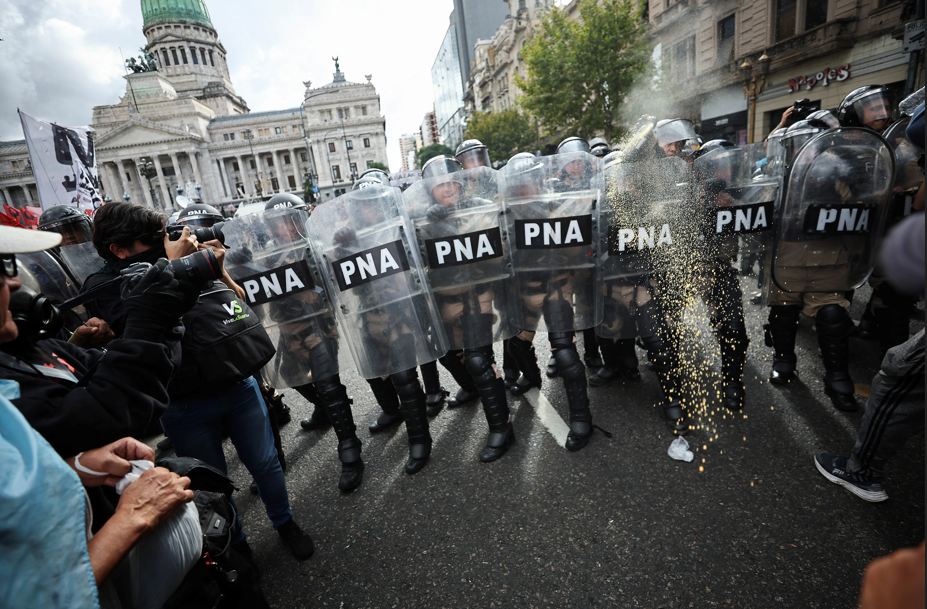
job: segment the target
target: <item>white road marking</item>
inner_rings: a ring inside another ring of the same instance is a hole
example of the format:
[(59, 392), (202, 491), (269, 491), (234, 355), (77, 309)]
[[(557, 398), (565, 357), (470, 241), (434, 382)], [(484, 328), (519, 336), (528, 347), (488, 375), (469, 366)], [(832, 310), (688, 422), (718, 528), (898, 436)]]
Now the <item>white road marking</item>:
[(538, 388), (533, 388), (524, 395), (535, 410), (540, 420), (548, 430), (560, 446), (564, 446), (569, 432), (569, 427), (556, 411), (552, 405)]

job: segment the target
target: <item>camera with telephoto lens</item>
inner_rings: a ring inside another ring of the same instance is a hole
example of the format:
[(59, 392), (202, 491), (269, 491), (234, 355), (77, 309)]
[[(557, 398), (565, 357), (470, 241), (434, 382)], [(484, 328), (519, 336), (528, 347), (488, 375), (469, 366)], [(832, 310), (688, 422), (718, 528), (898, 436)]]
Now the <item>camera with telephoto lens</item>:
[[(212, 249), (206, 249), (177, 259), (169, 261), (168, 265), (177, 281), (186, 281), (200, 286), (207, 281), (220, 279), (222, 275), (222, 269)], [(152, 265), (144, 262), (138, 262), (121, 271), (122, 276), (143, 276)]]
[(803, 99), (796, 100), (792, 106), (793, 110), (792, 114), (788, 118), (786, 127), (790, 127), (795, 123), (806, 119), (812, 114), (820, 109), (819, 105), (815, 105), (808, 98), (801, 98)]
[[(203, 243), (208, 241), (217, 240), (224, 245), (225, 244), (223, 230), (224, 222), (219, 222), (210, 227), (191, 229), (190, 234), (196, 237), (197, 241)], [(169, 236), (170, 241), (178, 241), (182, 235), (185, 224), (176, 224), (167, 227), (166, 230)]]

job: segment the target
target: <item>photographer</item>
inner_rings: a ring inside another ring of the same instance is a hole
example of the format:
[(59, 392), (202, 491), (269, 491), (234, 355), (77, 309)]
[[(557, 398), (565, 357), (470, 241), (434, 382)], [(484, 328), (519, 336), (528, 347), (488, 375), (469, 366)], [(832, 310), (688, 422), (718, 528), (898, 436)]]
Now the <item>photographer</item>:
[[(256, 482), (268, 516), (293, 555), (300, 560), (309, 558), (313, 552), (313, 542), (293, 520), (283, 474), (277, 455), (266, 406), (253, 376), (274, 356), (274, 347), (256, 316), (232, 290), (215, 279), (223, 274), (224, 246), (217, 240), (198, 245), (186, 226), (179, 240), (171, 241), (166, 237), (165, 216), (149, 208), (129, 203), (111, 203), (96, 214), (93, 241), (106, 266), (94, 279), (112, 276), (135, 263), (174, 257), (176, 251), (212, 248), (220, 268), (209, 268), (213, 275), (200, 294), (197, 303), (183, 318), (186, 329), (181, 343), (182, 363), (168, 387), (170, 405), (161, 418), (161, 425), (178, 455), (197, 458), (226, 473), (227, 469), (222, 443), (224, 433), (229, 436), (241, 460)], [(118, 326), (126, 308), (116, 292), (111, 289), (98, 293), (96, 302), (109, 324)], [(239, 521), (236, 526), (235, 549), (250, 560), (251, 554)]]
[[(21, 375), (16, 381), (5, 367), (0, 384), (0, 509), (0, 603), (5, 607), (95, 607), (107, 603), (115, 589), (105, 584), (121, 578), (115, 571), (141, 539), (154, 532), (156, 537), (166, 531), (160, 526), (194, 497), (187, 480), (158, 467), (147, 471), (134, 483), (127, 486), (112, 518), (90, 539), (86, 497), (81, 487), (112, 486), (132, 469), (129, 460), (152, 460), (152, 450), (129, 437), (72, 457), (79, 451), (65, 451), (70, 457), (67, 461), (34, 429), (12, 403), (27, 386), (35, 384), (30, 377)], [(61, 236), (0, 226), (0, 346), (6, 348), (20, 336), (15, 314), (10, 309), (11, 297), (22, 285), (17, 273), (15, 254), (43, 250), (59, 244)], [(149, 603), (163, 602), (197, 558), (201, 538), (195, 513), (183, 516), (186, 533), (172, 553), (156, 553), (158, 576), (141, 575), (139, 588), (129, 592), (143, 594)], [(171, 278), (160, 268), (151, 275)], [(16, 359), (4, 353), (5, 364)], [(153, 286), (142, 279), (136, 286)], [(148, 345), (156, 360), (155, 344)], [(87, 474), (87, 469), (104, 475)]]

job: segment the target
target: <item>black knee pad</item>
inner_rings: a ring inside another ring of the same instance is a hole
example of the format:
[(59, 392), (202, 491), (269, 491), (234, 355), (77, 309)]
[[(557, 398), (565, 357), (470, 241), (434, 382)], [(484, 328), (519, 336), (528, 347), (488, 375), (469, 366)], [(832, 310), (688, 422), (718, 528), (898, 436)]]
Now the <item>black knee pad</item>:
[(557, 348), (553, 355), (557, 363), (559, 374), (565, 383), (577, 381), (581, 380), (585, 381), (585, 367), (576, 350), (572, 343), (567, 347)]
[(850, 317), (847, 311), (844, 307), (834, 304), (823, 306), (818, 312), (815, 317), (817, 329), (820, 334), (827, 336), (839, 337), (849, 332)]
[(469, 349), (465, 351), (465, 361), (468, 371), (478, 386), (487, 386), (495, 380), (495, 373), (492, 366), (492, 359), (481, 349)]
[(570, 302), (563, 300), (547, 300), (543, 306), (543, 313), (547, 327), (568, 328), (574, 327), (574, 312)]
[(647, 357), (656, 373), (669, 373), (673, 366), (673, 362), (669, 351), (661, 339), (655, 335), (651, 335), (646, 337), (642, 336), (641, 339), (647, 352)]
[(421, 390), (415, 369), (411, 369), (398, 372), (389, 376), (395, 388), (398, 395), (402, 399), (413, 397)]

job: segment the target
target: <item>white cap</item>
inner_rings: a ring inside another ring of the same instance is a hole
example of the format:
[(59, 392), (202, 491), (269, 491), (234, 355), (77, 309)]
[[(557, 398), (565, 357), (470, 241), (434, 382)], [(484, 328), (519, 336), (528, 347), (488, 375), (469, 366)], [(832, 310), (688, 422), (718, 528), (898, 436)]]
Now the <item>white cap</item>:
[(30, 253), (45, 250), (59, 245), (62, 239), (62, 235), (54, 232), (39, 231), (0, 225), (0, 255), (5, 254)]

